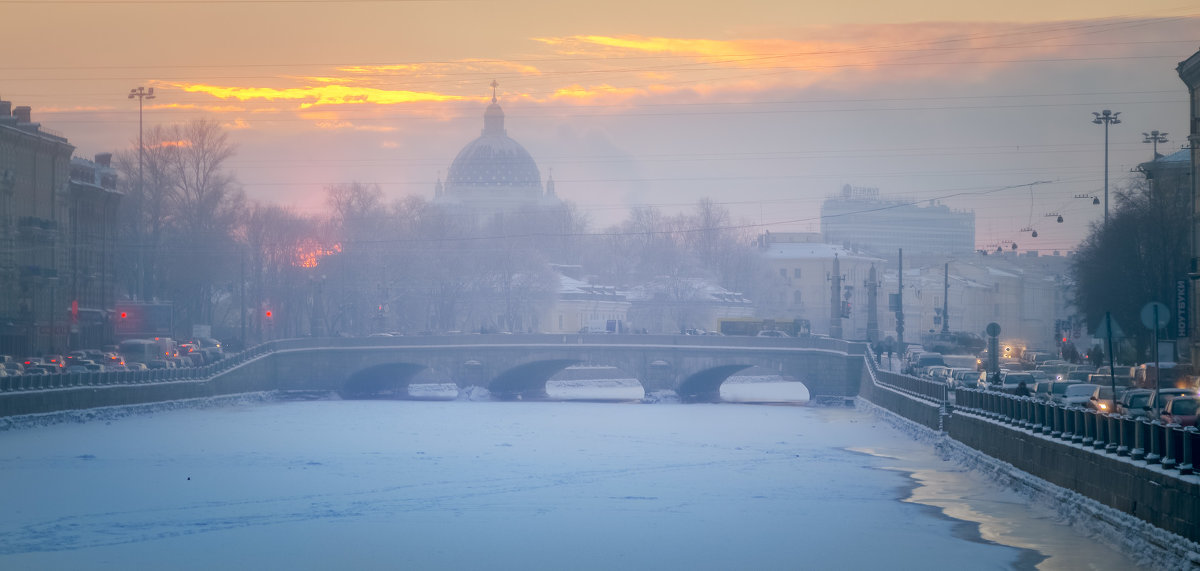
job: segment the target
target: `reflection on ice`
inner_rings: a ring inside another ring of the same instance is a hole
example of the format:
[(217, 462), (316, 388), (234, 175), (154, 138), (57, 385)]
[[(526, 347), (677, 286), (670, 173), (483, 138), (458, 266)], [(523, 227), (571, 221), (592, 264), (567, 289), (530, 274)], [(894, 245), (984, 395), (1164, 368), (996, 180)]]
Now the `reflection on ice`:
[(596, 401), (603, 400), (626, 401), (639, 401), (645, 397), (645, 392), (641, 384), (635, 379), (591, 379), (589, 380), (551, 380), (546, 383), (546, 392), (548, 397), (557, 400), (585, 400)]
[(459, 388), (453, 383), (416, 383), (408, 385), (408, 394), (410, 398), (420, 400), (455, 400), (459, 395)]
[(745, 403), (786, 403), (801, 404), (809, 402), (810, 394), (806, 387), (799, 382), (775, 381), (773, 382), (743, 383), (726, 382), (722, 385), (720, 393), (723, 401)]

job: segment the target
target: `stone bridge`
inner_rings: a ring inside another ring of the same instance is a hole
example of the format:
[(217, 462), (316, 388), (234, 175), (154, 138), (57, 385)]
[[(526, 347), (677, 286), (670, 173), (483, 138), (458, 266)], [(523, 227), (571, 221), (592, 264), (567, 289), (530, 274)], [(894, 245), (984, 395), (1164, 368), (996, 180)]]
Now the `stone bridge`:
[(857, 396), (862, 378), (865, 344), (819, 337), (771, 338), (704, 336), (604, 335), (459, 335), (441, 336), (293, 339), (272, 341), (221, 362), (199, 368), (23, 378), (0, 386), (0, 419), (13, 416), (279, 390), (336, 391), (350, 399), (404, 391), (412, 383), (453, 383), (460, 387), (483, 386), (500, 398), (537, 398), (545, 396), (546, 382), (556, 373), (573, 364), (614, 367), (641, 382), (646, 391), (674, 389), (684, 401), (717, 401), (721, 384), (734, 373), (756, 366), (802, 382), (812, 396)]
[(704, 336), (608, 335), (463, 335), (457, 336), (348, 339), (303, 339), (279, 341), (269, 357), (276, 388), (291, 389), (335, 390), (352, 397), (405, 388), (408, 384), (434, 382), (484, 386), (501, 398), (545, 396), (545, 383), (556, 373), (573, 364), (612, 366), (639, 380), (647, 392), (669, 388), (688, 401), (719, 400), (719, 386), (729, 377), (749, 367), (760, 367), (804, 383), (812, 395), (850, 396), (857, 395), (865, 345), (820, 337), (772, 338)]

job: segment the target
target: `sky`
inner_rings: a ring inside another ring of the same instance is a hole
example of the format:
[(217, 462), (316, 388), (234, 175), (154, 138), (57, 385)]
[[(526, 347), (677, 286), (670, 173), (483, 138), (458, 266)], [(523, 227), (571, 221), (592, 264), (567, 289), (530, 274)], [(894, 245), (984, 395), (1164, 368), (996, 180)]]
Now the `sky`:
[(1174, 67), (1200, 48), (1200, 7), (1182, 1), (1011, 2), (980, 5), (958, 2), (650, 2), (302, 0), (0, 0), (5, 16), (0, 98), (33, 107), (33, 120), (69, 138), (79, 156), (136, 148), (139, 105), (126, 94), (137, 85), (156, 89), (142, 110), (145, 126), (176, 124), (203, 117), (221, 121), (239, 150), (229, 166), (252, 200), (281, 203), (315, 216), (324, 212), (323, 187), (353, 181), (379, 184), (391, 200), (414, 194), (428, 198), (458, 151), (478, 135), (495, 80), (509, 135), (529, 150), (560, 196), (575, 203), (597, 230), (622, 220), (633, 206), (654, 206), (676, 213), (705, 197), (730, 209), (736, 223), (756, 232), (820, 231), (819, 203), (846, 185), (878, 188), (884, 198), (938, 202), (976, 213), (977, 248), (1018, 242), (1022, 250), (1071, 250), (1104, 211), (1079, 195), (1104, 197), (1104, 127), (1091, 122), (1093, 111), (1120, 110), (1122, 123), (1109, 127), (1110, 192), (1127, 182), (1137, 164), (1152, 158), (1142, 133), (1156, 130), (1169, 133), (1159, 152), (1179, 150), (1187, 130), (1187, 92)]

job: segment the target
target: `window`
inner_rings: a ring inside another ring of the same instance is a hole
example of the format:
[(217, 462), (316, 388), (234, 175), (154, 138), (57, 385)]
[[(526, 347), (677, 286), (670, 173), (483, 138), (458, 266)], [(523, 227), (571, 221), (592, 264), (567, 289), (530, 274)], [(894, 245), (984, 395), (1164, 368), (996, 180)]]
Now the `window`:
[(799, 268), (794, 268), (793, 271), (793, 278), (797, 279), (801, 278), (801, 269)]
[(782, 278), (787, 278), (787, 270), (784, 268), (779, 269), (779, 271)]
[(793, 292), (793, 305), (798, 306), (802, 304), (802, 298), (801, 291), (797, 290)]

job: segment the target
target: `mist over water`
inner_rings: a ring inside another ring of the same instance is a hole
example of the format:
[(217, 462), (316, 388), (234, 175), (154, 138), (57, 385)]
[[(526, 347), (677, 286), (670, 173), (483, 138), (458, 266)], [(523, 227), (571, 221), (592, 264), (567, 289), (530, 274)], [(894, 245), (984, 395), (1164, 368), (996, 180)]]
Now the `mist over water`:
[[(318, 568), (672, 569), (925, 567), (932, 561), (970, 561), (978, 567), (1008, 567), (1065, 549), (1093, 553), (1100, 549), (1077, 536), (1070, 544), (1048, 539), (1018, 542), (985, 532), (985, 538), (1021, 548), (982, 542), (956, 530), (962, 525), (904, 500), (914, 485), (906, 471), (936, 475), (941, 486), (975, 489), (962, 504), (1003, 496), (867, 414), (853, 410), (789, 406), (370, 401), (314, 401), (178, 411), (77, 425), (60, 425), (9, 432), (0, 445), (0, 463), (8, 481), (22, 483), (0, 518), (0, 565), (23, 569), (152, 567), (194, 569), (263, 567)], [(1045, 515), (1014, 508), (1003, 513), (1012, 528), (1023, 528)], [(1070, 530), (1042, 522), (1058, 538), (1074, 536)], [(865, 448), (888, 450), (889, 458), (853, 452)]]

